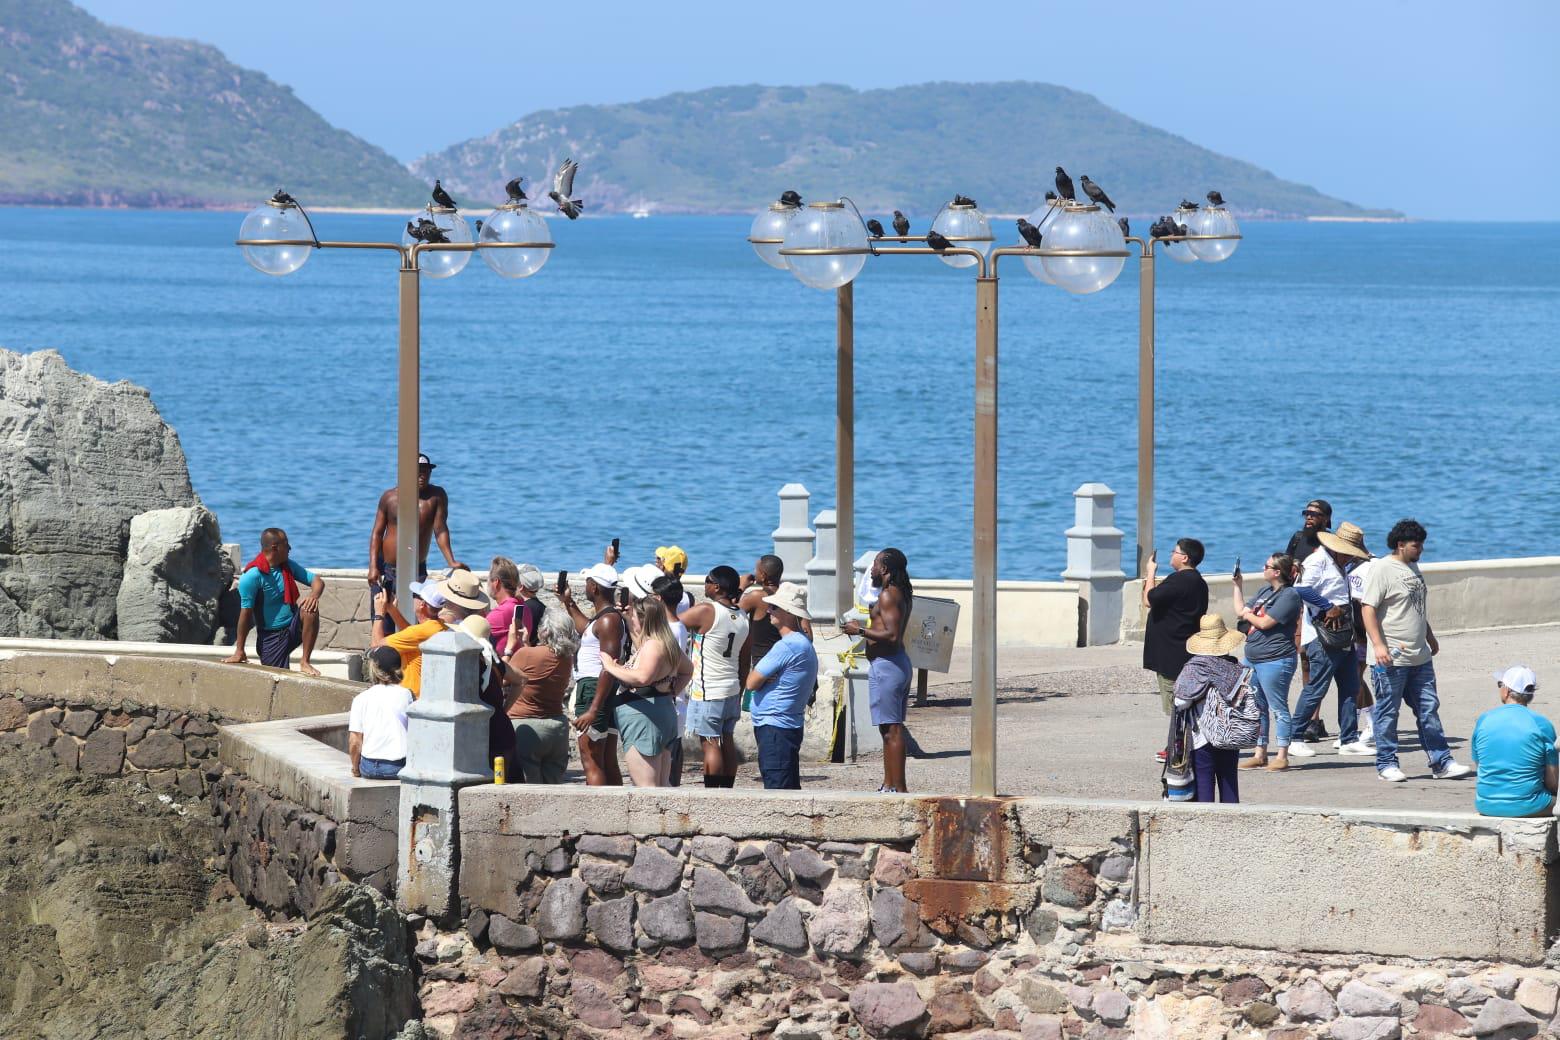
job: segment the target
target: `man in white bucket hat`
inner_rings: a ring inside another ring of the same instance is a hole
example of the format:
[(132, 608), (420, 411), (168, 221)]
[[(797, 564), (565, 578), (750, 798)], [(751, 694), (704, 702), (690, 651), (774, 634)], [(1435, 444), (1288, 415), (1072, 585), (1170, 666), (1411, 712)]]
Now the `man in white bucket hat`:
[(802, 619), (807, 617), (806, 590), (797, 583), (783, 581), (773, 593), (762, 598), (781, 637), (752, 669), (744, 686), (753, 693), (752, 718), (759, 751), (759, 765), (765, 789), (800, 789), (799, 758), (806, 710), (814, 689), (818, 671), (818, 658), (812, 643), (802, 631)]

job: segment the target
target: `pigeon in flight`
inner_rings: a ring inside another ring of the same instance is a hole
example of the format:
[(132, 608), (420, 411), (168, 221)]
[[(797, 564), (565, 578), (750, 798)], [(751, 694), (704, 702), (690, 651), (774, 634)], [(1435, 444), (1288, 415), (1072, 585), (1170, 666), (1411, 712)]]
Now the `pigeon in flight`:
[(1199, 208), (1198, 204), (1189, 200), (1183, 198), (1183, 199), (1178, 208), (1182, 210), (1196, 210)]
[(901, 211), (894, 209), (892, 224), (897, 236), (902, 237), (908, 236), (910, 229), (910, 222)]
[(1122, 232), (1124, 238), (1131, 237), (1130, 224), (1127, 217), (1118, 218), (1117, 222)]
[(956, 206), (967, 206), (973, 208), (977, 206), (976, 200), (960, 194), (956, 194), (953, 199), (951, 205)]
[(505, 189), (509, 202), (516, 203), (526, 200), (527, 196), (521, 186), (524, 177), (516, 177), (505, 184)]
[(930, 231), (926, 237), (927, 246), (940, 253), (949, 248), (952, 244), (945, 236), (940, 233), (935, 231)]
[(549, 196), (563, 214), (571, 220), (577, 219), (582, 210), (583, 202), (571, 197), (574, 181), (578, 166), (571, 158), (567, 158), (555, 174), (553, 190), (549, 192)]
[(1061, 200), (1076, 201), (1076, 193), (1072, 179), (1059, 164), (1055, 169), (1055, 180), (1056, 190)]
[(886, 233), (884, 228), (880, 221), (876, 219), (870, 219), (866, 221), (867, 231), (875, 238), (883, 238)]
[(407, 225), (407, 235), (417, 241), (432, 244), (449, 243), (446, 232), (432, 220), (427, 218), (417, 218), (415, 222), (409, 221)]
[(442, 186), (439, 180), (436, 179), (435, 185), (432, 191), (432, 199), (435, 204), (442, 208), (454, 209), (458, 208), (456, 202)]
[(787, 190), (781, 194), (778, 201), (783, 206), (793, 209), (800, 208), (803, 202), (803, 200), (799, 193), (793, 190)]
[(1081, 183), (1087, 197), (1096, 204), (1104, 206), (1113, 213), (1115, 208), (1114, 203), (1103, 190), (1085, 174), (1081, 179)]
[(1042, 243), (1042, 236), (1040, 230), (1026, 219), (1020, 217), (1016, 222), (1017, 228), (1026, 245), (1032, 248), (1040, 248)]
[(1210, 190), (1206, 195), (1208, 202), (1215, 207), (1221, 207), (1225, 204), (1221, 193), (1216, 190)]

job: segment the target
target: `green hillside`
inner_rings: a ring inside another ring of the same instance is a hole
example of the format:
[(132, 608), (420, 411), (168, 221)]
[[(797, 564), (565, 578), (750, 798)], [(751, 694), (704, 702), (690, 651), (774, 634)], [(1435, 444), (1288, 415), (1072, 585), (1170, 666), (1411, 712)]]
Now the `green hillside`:
[(974, 196), (988, 212), (1023, 212), (1038, 204), (1058, 163), (1103, 185), (1124, 213), (1164, 213), (1184, 196), (1199, 199), (1208, 188), (1218, 188), (1239, 214), (1276, 217), (1380, 215), (1205, 148), (1117, 112), (1089, 95), (1044, 83), (1010, 82), (986, 84), (935, 83), (863, 92), (832, 84), (807, 87), (727, 86), (622, 105), (580, 106), (531, 114), (510, 126), (417, 160), (411, 168), (426, 179), (441, 177), (460, 195), (498, 200), (504, 180), (518, 173), (534, 180), (569, 155), (582, 164), (576, 188), (591, 214), (646, 207), (659, 212), (748, 211), (791, 187), (809, 198), (848, 194), (864, 209), (879, 212), (894, 207), (925, 214), (958, 192)]
[(426, 196), (426, 189), (387, 153), (328, 123), (284, 87), (257, 72), (234, 65), (213, 47), (190, 41), (153, 37), (107, 26), (65, 0), (0, 0), (0, 203), (160, 206), (213, 206), (253, 203), (282, 186), (310, 204), (411, 205)]

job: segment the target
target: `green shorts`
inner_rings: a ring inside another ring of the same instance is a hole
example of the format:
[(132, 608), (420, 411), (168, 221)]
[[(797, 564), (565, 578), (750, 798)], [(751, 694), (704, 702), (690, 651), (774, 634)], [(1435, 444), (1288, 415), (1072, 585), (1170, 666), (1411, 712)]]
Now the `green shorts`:
[(647, 698), (634, 697), (620, 699), (614, 711), (615, 719), (623, 747), (636, 749), (645, 757), (652, 757), (669, 748), (680, 737), (674, 696), (666, 695)]
[[(615, 718), (615, 697), (610, 697), (606, 702), (587, 732), (591, 740), (598, 741), (619, 733)], [(588, 711), (595, 697), (600, 677), (580, 677), (576, 682), (573, 714), (576, 719)]]

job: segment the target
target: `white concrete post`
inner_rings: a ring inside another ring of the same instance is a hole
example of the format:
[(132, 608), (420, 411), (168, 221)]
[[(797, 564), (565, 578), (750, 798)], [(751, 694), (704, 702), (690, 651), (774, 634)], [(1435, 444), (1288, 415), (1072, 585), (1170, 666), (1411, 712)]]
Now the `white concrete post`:
[(815, 532), (815, 554), (806, 564), (808, 592), (807, 601), (812, 621), (837, 622), (834, 611), (838, 593), (836, 572), (837, 522), (835, 510), (827, 509), (818, 513), (814, 520)]
[(400, 775), (399, 842), (397, 901), (402, 911), (421, 913), (437, 920), (451, 919), (459, 910), (457, 886), (459, 863), (458, 789), (492, 780), (491, 765), (487, 760), (489, 707), (480, 700), (481, 651), (478, 642), (463, 632), (452, 630), (436, 635), (422, 644), (421, 696), (408, 710), (407, 761)]
[(1103, 483), (1086, 483), (1075, 491), (1075, 525), (1067, 530), (1067, 567), (1062, 576), (1064, 580), (1079, 582), (1082, 601), (1079, 645), (1102, 645), (1118, 642), (1120, 638), (1125, 575), (1121, 568), (1123, 531), (1114, 526), (1114, 492)]
[(772, 533), (774, 552), (783, 562), (783, 581), (802, 583), (806, 581), (806, 564), (813, 555), (814, 532), (807, 526), (808, 509), (810, 494), (804, 486), (798, 483), (790, 483), (780, 488), (780, 524)]

